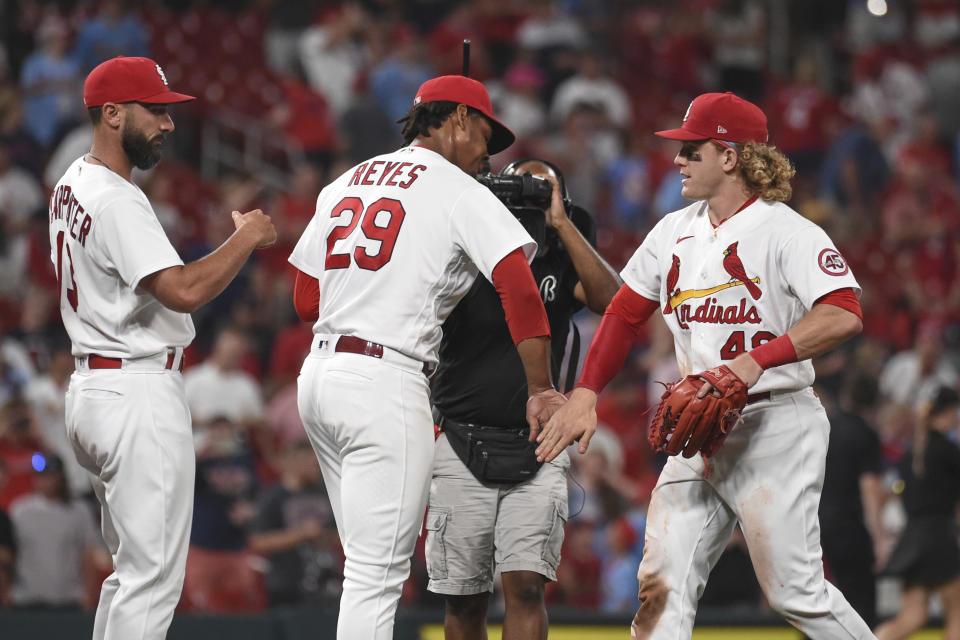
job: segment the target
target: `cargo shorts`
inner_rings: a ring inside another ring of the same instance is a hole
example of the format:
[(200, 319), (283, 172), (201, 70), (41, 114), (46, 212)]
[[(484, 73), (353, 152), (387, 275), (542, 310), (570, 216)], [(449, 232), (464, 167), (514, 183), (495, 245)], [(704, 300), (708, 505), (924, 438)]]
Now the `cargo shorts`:
[(428, 588), (431, 592), (447, 595), (472, 595), (493, 590), (495, 571), (506, 572), (523, 570), (536, 572), (548, 580), (555, 581), (568, 513), (566, 473), (571, 461), (565, 451), (550, 463), (545, 463), (533, 478), (515, 485), (483, 484), (475, 477), (453, 451), (444, 434), (437, 441), (426, 523), (426, 560), (429, 579)]

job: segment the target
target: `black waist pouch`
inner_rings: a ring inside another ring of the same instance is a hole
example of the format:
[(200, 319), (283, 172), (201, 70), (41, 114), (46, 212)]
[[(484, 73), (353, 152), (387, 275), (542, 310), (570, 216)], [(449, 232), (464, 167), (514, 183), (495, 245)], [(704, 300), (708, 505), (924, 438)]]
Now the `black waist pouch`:
[(516, 484), (533, 478), (543, 464), (537, 461), (535, 451), (538, 445), (528, 441), (529, 427), (509, 429), (461, 423), (436, 415), (439, 428), (446, 434), (453, 450), (477, 479), (484, 483), (501, 484)]

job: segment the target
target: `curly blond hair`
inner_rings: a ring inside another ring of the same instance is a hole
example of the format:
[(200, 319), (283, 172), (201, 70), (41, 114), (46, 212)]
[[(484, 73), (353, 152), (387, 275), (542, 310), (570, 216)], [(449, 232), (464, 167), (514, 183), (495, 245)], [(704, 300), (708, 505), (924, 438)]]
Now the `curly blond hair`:
[(764, 200), (786, 202), (792, 197), (790, 181), (796, 172), (787, 157), (773, 146), (757, 142), (748, 142), (737, 148), (739, 152), (736, 170), (743, 179), (750, 194), (758, 196)]

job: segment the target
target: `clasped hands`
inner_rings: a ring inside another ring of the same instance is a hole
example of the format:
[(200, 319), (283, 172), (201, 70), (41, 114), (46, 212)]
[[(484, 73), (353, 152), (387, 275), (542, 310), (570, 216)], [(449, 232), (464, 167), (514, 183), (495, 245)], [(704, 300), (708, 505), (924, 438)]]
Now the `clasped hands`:
[(578, 440), (580, 453), (586, 453), (591, 438), (597, 427), (596, 408), (597, 393), (585, 388), (575, 388), (568, 399), (556, 390), (549, 389), (530, 395), (527, 405), (527, 420), (530, 427), (530, 441), (539, 443), (536, 452), (538, 461), (547, 462), (551, 461), (573, 442)]

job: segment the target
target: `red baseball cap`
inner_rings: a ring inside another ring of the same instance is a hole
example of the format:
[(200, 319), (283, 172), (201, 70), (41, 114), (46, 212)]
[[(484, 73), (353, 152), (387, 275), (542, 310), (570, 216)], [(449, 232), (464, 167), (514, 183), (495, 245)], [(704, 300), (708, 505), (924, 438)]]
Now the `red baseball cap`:
[(138, 102), (154, 104), (168, 104), (195, 100), (194, 96), (178, 93), (171, 91), (161, 66), (153, 60), (143, 57), (127, 57), (119, 56), (101, 63), (88, 74), (84, 84), (84, 103), (87, 108), (100, 106), (108, 102), (117, 103)]
[(515, 140), (515, 135), (505, 126), (494, 117), (491, 100), (487, 91), (482, 83), (473, 79), (460, 75), (447, 75), (431, 79), (423, 83), (418, 90), (413, 105), (439, 101), (447, 101), (465, 105), (479, 110), (488, 120), (492, 127), (492, 135), (488, 143), (488, 151), (491, 155), (499, 152), (510, 146)]
[(680, 128), (654, 132), (656, 135), (668, 139), (685, 141), (714, 139), (737, 143), (754, 141), (766, 143), (768, 139), (767, 118), (760, 108), (730, 92), (724, 93), (706, 93), (695, 98), (690, 104)]

